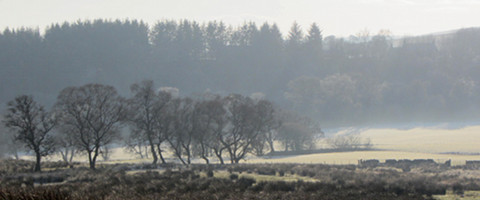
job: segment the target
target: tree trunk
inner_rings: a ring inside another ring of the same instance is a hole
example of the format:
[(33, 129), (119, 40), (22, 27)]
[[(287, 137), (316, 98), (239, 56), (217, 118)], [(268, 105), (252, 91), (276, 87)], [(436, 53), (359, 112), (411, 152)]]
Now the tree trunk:
[(153, 165), (157, 165), (158, 157), (155, 151), (155, 144), (153, 144), (153, 142), (151, 138), (150, 137), (148, 138), (151, 149), (151, 153), (153, 158), (153, 162), (152, 163)]
[(95, 165), (97, 157), (99, 153), (99, 147), (96, 147), (94, 153), (93, 158), (91, 160), (90, 165), (90, 169), (94, 169), (93, 170), (95, 169)]
[(166, 162), (163, 156), (161, 148), (161, 144), (158, 144), (157, 147), (158, 151), (158, 155), (159, 155), (162, 162), (162, 164), (166, 164)]
[(224, 165), (225, 164), (223, 158), (220, 156), (219, 158), (221, 165)]
[(70, 163), (68, 161), (68, 149), (65, 149), (65, 152), (61, 151), (60, 151), (62, 158), (65, 163), (66, 164)]
[(40, 172), (41, 170), (41, 156), (40, 152), (36, 152), (36, 162), (34, 170), (36, 172)]
[(147, 158), (149, 158), (148, 154), (149, 156), (148, 150), (148, 146), (146, 145), (144, 146), (145, 158), (149, 159)]
[(70, 157), (68, 161), (70, 164), (72, 163), (74, 155), (75, 155), (75, 151), (73, 150), (71, 150), (70, 155)]
[(90, 163), (90, 169), (95, 170), (95, 162), (93, 159)]
[(220, 150), (214, 149), (214, 152), (217, 157), (219, 160), (222, 166), (223, 165), (225, 164), (223, 159), (222, 156), (222, 150)]
[(171, 147), (174, 151), (175, 156), (183, 163), (181, 164), (187, 165), (187, 163), (185, 161), (182, 157), (182, 146), (179, 146), (182, 144), (174, 144), (171, 140), (167, 140)]
[(92, 154), (91, 156), (92, 152), (91, 150), (88, 150), (88, 154), (89, 162), (90, 169), (94, 169), (94, 165), (92, 165), (93, 160), (92, 159)]
[(268, 141), (270, 147), (270, 151), (271, 153), (275, 152), (273, 141)]
[(204, 155), (200, 156), (204, 159), (207, 165), (209, 164), (209, 159)]
[(181, 152), (178, 151), (180, 150), (175, 149), (175, 154), (180, 161), (181, 161), (183, 165), (188, 165), (182, 157)]
[(177, 155), (178, 159), (179, 158), (183, 165), (188, 165), (184, 160), (182, 157)]
[(189, 149), (187, 149), (187, 164), (190, 165), (191, 163), (191, 154)]
[(206, 162), (207, 166), (209, 163), (209, 161), (207, 157), (208, 155), (206, 149), (206, 148), (202, 143), (201, 145), (202, 151), (201, 156)]
[(230, 160), (231, 164), (235, 164), (234, 163), (235, 154), (230, 147), (227, 147), (228, 152), (230, 157)]
[(72, 149), (68, 164), (69, 166), (69, 168), (73, 168), (73, 158), (75, 154), (75, 151), (73, 150)]

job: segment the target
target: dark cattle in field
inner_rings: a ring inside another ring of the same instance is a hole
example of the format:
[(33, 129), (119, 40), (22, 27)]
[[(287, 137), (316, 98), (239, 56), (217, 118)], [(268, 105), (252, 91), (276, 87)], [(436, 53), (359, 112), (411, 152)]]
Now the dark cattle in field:
[(376, 167), (380, 164), (379, 160), (375, 159), (372, 159), (368, 160), (358, 160), (358, 163), (360, 167)]
[(466, 161), (465, 168), (470, 169), (480, 169), (480, 160), (473, 160), (469, 161)]

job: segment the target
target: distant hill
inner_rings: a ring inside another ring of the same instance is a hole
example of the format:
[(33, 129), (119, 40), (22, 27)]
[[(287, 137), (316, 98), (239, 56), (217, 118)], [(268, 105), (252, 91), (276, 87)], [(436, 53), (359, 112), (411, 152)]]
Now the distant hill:
[(31, 29), (4, 30), (0, 35), (0, 107), (3, 111), (6, 102), (21, 94), (30, 94), (47, 107), (53, 105), (59, 91), (68, 86), (76, 86), (88, 83), (98, 83), (112, 85), (123, 95), (128, 97), (130, 84), (146, 79), (154, 80), (158, 87), (168, 86), (178, 88), (181, 95), (193, 95), (208, 92), (220, 94), (239, 93), (245, 95), (260, 94), (282, 107), (295, 110), (311, 117), (327, 127), (403, 122), (407, 123), (416, 121), (427, 122), (472, 120), (480, 117), (480, 28), (472, 28), (435, 33), (426, 35), (393, 39), (384, 35), (375, 35), (355, 42), (332, 36), (324, 38), (316, 23), (303, 31), (296, 23), (288, 33), (281, 33), (276, 25), (267, 23), (260, 25), (249, 23), (234, 28), (220, 22), (201, 23), (186, 20), (176, 21), (161, 21), (151, 26), (135, 20), (95, 20), (51, 25), (43, 34)]

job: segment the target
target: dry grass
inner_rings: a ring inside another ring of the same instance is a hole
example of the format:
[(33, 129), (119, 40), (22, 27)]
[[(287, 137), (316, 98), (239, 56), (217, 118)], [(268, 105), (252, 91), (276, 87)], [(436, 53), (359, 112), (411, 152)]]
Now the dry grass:
[[(312, 182), (316, 182), (320, 180), (316, 179), (314, 179), (314, 178), (301, 176), (294, 174), (285, 174), (284, 176), (270, 175), (262, 175), (254, 173), (243, 173), (239, 174), (237, 173), (233, 173), (238, 175), (238, 178), (242, 178), (242, 177), (246, 178), (250, 178), (254, 179), (258, 184), (258, 182), (267, 181), (280, 181), (293, 182), (297, 181)], [(232, 174), (225, 170), (221, 170), (219, 171), (214, 171), (214, 177), (219, 178), (224, 178), (228, 179), (230, 176)], [(203, 172), (199, 175), (201, 175), (201, 177), (207, 177), (206, 173)]]
[(426, 128), (418, 128), (406, 130), (390, 129), (369, 129), (361, 132), (362, 137), (366, 137), (370, 138), (375, 147), (375, 148), (408, 151), (432, 153), (451, 152), (480, 153), (480, 145), (478, 145), (480, 141), (480, 126), (471, 126), (458, 129)]

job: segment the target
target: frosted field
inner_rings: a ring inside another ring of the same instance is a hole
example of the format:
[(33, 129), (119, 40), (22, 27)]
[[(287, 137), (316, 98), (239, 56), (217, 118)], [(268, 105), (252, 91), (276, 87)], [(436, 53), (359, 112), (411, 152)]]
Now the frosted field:
[[(376, 159), (383, 161), (386, 159), (433, 159), (438, 162), (444, 162), (451, 159), (453, 165), (459, 165), (464, 164), (466, 160), (480, 160), (480, 155), (464, 155), (467, 154), (480, 154), (480, 126), (472, 126), (464, 128), (454, 129), (428, 128), (417, 128), (405, 130), (391, 129), (368, 129), (360, 131), (362, 138), (370, 138), (374, 147), (383, 151), (353, 152), (331, 153), (290, 156), (267, 158), (259, 158), (250, 155), (246, 161), (240, 161), (243, 163), (302, 163), (343, 164), (357, 164), (359, 160)], [(109, 161), (103, 161), (99, 155), (98, 163), (146, 163), (151, 162), (151, 158), (147, 159), (140, 159), (134, 154), (125, 152), (123, 148), (113, 148)], [(167, 159), (167, 162), (178, 162), (172, 154), (165, 152), (164, 155)], [(87, 155), (77, 155), (74, 160), (81, 162), (87, 162)], [(59, 155), (49, 156), (46, 160), (55, 161), (60, 160)], [(194, 159), (193, 163), (205, 163), (200, 159)], [(327, 147), (325, 143), (319, 142), (319, 147)], [(447, 152), (457, 152), (461, 154), (444, 154)], [(216, 159), (212, 157), (211, 162), (215, 163)], [(281, 146), (278, 146), (277, 150), (282, 150)], [(228, 158), (225, 158), (225, 163), (229, 162)]]
[(369, 137), (375, 148), (384, 149), (417, 152), (438, 153), (451, 152), (474, 153), (480, 153), (480, 126), (470, 126), (465, 128), (455, 129), (427, 128), (416, 128), (407, 130), (389, 129), (371, 129), (363, 131), (360, 133), (362, 137)]

